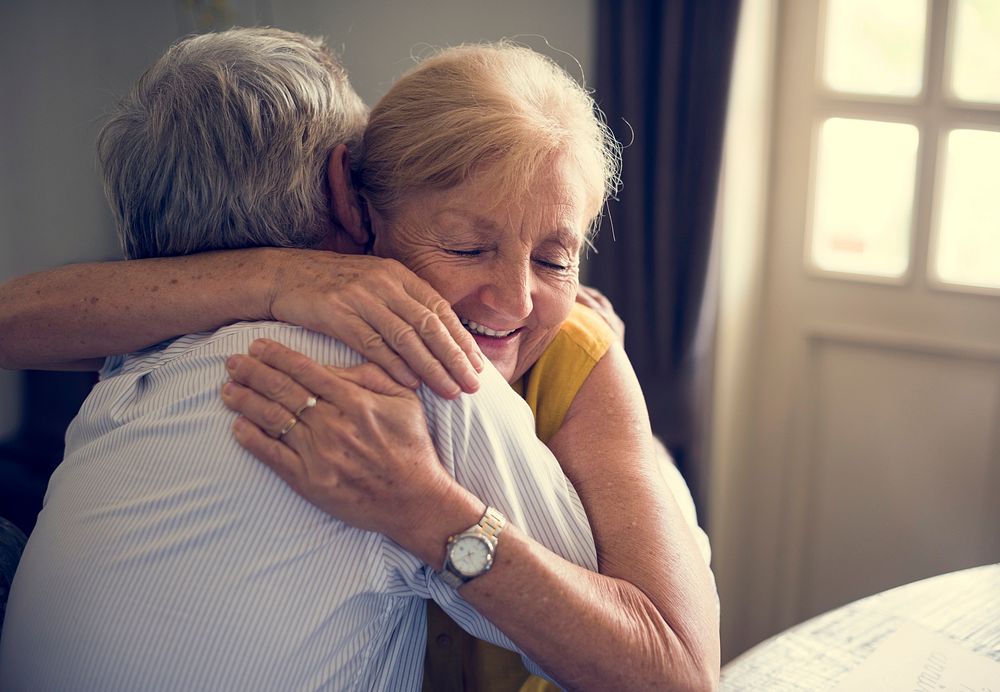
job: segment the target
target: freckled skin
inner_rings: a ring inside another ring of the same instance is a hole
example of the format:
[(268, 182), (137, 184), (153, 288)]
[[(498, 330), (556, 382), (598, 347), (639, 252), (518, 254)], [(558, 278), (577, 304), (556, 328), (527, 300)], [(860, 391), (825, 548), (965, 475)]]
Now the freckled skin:
[(504, 338), (473, 334), (485, 354), (509, 382), (519, 379), (549, 345), (574, 304), (578, 286), (579, 254), (593, 211), (578, 171), (556, 158), (537, 175), (528, 195), (512, 200), (496, 193), (497, 184), (487, 170), (451, 190), (415, 192), (388, 215), (372, 210), (372, 229), (375, 236), (374, 254), (397, 259), (436, 289), (452, 306), (459, 317), (497, 331), (518, 330)]

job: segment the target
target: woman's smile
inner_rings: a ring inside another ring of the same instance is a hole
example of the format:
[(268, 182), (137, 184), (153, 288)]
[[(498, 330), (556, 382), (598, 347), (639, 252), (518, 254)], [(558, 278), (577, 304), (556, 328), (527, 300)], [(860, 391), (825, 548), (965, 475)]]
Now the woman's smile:
[(516, 332), (518, 328), (504, 330), (498, 329), (493, 329), (489, 327), (468, 319), (459, 317), (461, 322), (474, 336), (479, 335), (494, 338), (502, 338), (507, 337)]
[(519, 349), (523, 328), (519, 327), (514, 329), (497, 330), (460, 317), (463, 326), (472, 334), (474, 339), (486, 358), (495, 364), (516, 360)]
[(399, 260), (438, 291), (447, 300), (488, 359), (510, 383), (519, 378), (531, 367), (554, 337), (573, 305), (578, 285), (578, 254), (593, 211), (578, 167), (557, 155), (538, 171), (528, 194), (513, 199), (498, 188), (503, 184), (486, 169), (455, 188), (416, 192), (387, 214), (372, 213), (376, 254)]

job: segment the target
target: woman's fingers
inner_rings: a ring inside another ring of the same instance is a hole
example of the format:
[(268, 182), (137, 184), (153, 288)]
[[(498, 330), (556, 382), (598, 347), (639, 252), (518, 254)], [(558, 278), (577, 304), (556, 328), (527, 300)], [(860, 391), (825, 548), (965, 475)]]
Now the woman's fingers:
[(302, 480), (305, 469), (304, 461), (294, 449), (269, 435), (247, 418), (241, 416), (234, 421), (233, 428), (234, 437), (241, 446), (274, 471), (280, 478), (297, 492), (301, 492)]
[(267, 339), (259, 339), (250, 344), (250, 355), (260, 363), (270, 368), (273, 376), (278, 378), (285, 377), (294, 381), (302, 390), (328, 402), (347, 402), (354, 391), (355, 385), (334, 374), (331, 370), (308, 357), (281, 344)]
[[(340, 340), (370, 361), (378, 363), (399, 383), (412, 389), (419, 387), (422, 380), (392, 348), (388, 345), (380, 334), (367, 318), (351, 315), (342, 319), (339, 327), (341, 331)], [(452, 387), (457, 388), (456, 384), (452, 382)]]
[(356, 298), (352, 301), (359, 316), (370, 324), (374, 333), (366, 336), (377, 350), (371, 355), (363, 349), (361, 354), (384, 367), (392, 374), (393, 369), (378, 347), (384, 344), (438, 394), (451, 398), (459, 394), (459, 388), (470, 393), (478, 389), (478, 373), (485, 366), (484, 358), (471, 335), (462, 325), (449, 304), (427, 283), (408, 270), (394, 263), (387, 266), (398, 270), (390, 283), (386, 283), (377, 294), (377, 300), (364, 300)]
[[(369, 360), (380, 365), (393, 375), (394, 358), (400, 359), (424, 382), (437, 393), (446, 398), (456, 398), (462, 390), (473, 391), (478, 387), (478, 378), (465, 355), (454, 343), (441, 324), (440, 329), (448, 340), (452, 342), (453, 352), (462, 362), (455, 361), (458, 375), (453, 376), (432, 351), (431, 346), (410, 322), (385, 304), (370, 304), (360, 308), (362, 323), (372, 325), (358, 351)], [(409, 317), (414, 317), (413, 313), (422, 311), (425, 316), (430, 314), (427, 310), (411, 301)], [(428, 334), (433, 331), (434, 327), (422, 327)], [(436, 343), (440, 343), (441, 334), (438, 335)], [(410, 383), (395, 378), (405, 385)]]
[(431, 286), (394, 260), (365, 256), (336, 255), (332, 253), (297, 254), (298, 264), (279, 273), (270, 312), (276, 319), (302, 325), (339, 339), (385, 369), (401, 384), (415, 389), (423, 379), (439, 395), (452, 398), (463, 391), (474, 392), (478, 387), (478, 373), (486, 363), (474, 340), (461, 324), (449, 305)]
[[(409, 274), (405, 282), (408, 290), (424, 308), (438, 319), (430, 321), (431, 325), (426, 325), (427, 315), (420, 314), (412, 319), (411, 324), (434, 327), (435, 342), (432, 349), (439, 358), (453, 373), (457, 372), (457, 368), (470, 366), (477, 372), (481, 372), (485, 364), (485, 358), (469, 331), (463, 326), (449, 303), (424, 281), (415, 275)], [(453, 349), (456, 344), (465, 358), (460, 358)], [(445, 328), (445, 334), (436, 329), (437, 321)], [(418, 332), (427, 337), (422, 329), (418, 328)]]
[(367, 363), (349, 368), (336, 368), (328, 365), (328, 370), (336, 376), (340, 378), (377, 394), (388, 396), (412, 396), (412, 392), (404, 388), (389, 376), (384, 370), (374, 363)]
[(230, 357), (226, 364), (227, 371), (232, 380), (252, 389), (264, 397), (282, 406), (287, 412), (303, 414), (316, 394), (300, 384), (287, 374), (271, 367), (256, 359), (238, 354)]
[[(421, 280), (415, 277), (411, 285), (405, 283), (403, 293), (385, 295), (385, 303), (369, 302), (357, 306), (360, 317), (371, 324), (380, 340), (395, 354), (402, 358), (411, 369), (438, 394), (451, 398), (458, 395), (458, 388), (471, 393), (478, 389), (478, 373), (484, 366), (484, 360), (472, 336), (462, 325), (448, 303)], [(362, 351), (363, 355), (393, 372), (381, 359)]]
[(241, 414), (273, 439), (281, 439), (285, 434), (290, 435), (296, 428), (298, 424), (297, 417), (287, 408), (248, 387), (232, 382), (227, 382), (222, 389), (222, 398), (225, 405), (229, 408)]
[[(229, 382), (222, 388), (225, 404), (241, 414), (232, 427), (239, 443), (271, 468), (298, 493), (324, 511), (358, 528), (380, 532), (404, 545), (413, 540), (412, 519), (432, 511), (444, 497), (454, 497), (456, 482), (439, 463), (417, 395), (391, 378), (387, 372), (373, 362), (342, 369), (325, 366), (274, 341), (262, 339), (251, 343), (251, 356), (236, 356), (233, 371), (252, 385)], [(306, 391), (316, 395), (318, 403), (296, 419), (288, 404)], [(257, 386), (267, 387), (284, 405), (255, 390)]]

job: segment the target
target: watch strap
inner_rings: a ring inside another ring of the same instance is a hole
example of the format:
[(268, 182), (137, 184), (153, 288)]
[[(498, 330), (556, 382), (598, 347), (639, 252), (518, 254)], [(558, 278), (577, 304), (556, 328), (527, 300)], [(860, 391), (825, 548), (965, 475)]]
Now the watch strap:
[[(477, 526), (481, 532), (481, 535), (487, 539), (495, 547), (498, 541), (499, 536), (506, 524), (506, 518), (500, 511), (489, 505)], [(472, 527), (473, 530), (477, 527)]]
[[(464, 531), (449, 537), (446, 546), (446, 554), (444, 568), (437, 573), (445, 583), (455, 589), (490, 570), (495, 560), (495, 552), (499, 537), (506, 524), (506, 518), (501, 512), (492, 506), (488, 506), (483, 516), (478, 523)], [(450, 549), (457, 539), (466, 536), (472, 536), (482, 539), (489, 545), (490, 559), (482, 571), (474, 575), (466, 575), (460, 572), (451, 564), (450, 555)]]
[(441, 571), (437, 572), (438, 576), (450, 587), (454, 589), (458, 589), (470, 579), (453, 570), (446, 561), (445, 567)]

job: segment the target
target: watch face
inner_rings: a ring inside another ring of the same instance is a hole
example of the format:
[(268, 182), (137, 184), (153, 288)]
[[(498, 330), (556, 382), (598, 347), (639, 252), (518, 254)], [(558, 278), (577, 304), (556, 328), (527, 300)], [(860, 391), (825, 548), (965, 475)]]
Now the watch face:
[(449, 556), (450, 564), (459, 572), (467, 577), (477, 576), (487, 569), (491, 560), (491, 552), (485, 539), (474, 536), (463, 536), (455, 540), (450, 549)]

